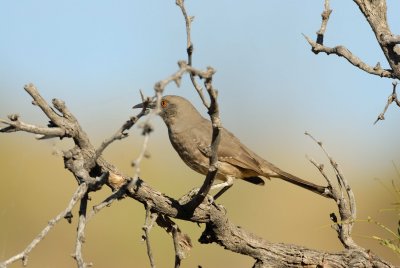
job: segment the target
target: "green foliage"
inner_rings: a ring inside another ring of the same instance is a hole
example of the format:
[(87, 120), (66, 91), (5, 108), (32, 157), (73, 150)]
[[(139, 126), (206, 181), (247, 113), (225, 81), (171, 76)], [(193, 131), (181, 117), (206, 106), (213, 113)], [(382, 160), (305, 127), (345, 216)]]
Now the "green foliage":
[[(394, 194), (396, 201), (392, 203), (390, 208), (381, 209), (380, 212), (393, 212), (397, 214), (398, 220), (397, 231), (392, 230), (383, 224), (378, 221), (374, 220), (370, 217), (368, 217), (367, 221), (375, 224), (384, 230), (389, 234), (390, 238), (384, 238), (376, 236), (372, 236), (372, 238), (378, 241), (381, 245), (386, 247), (395, 252), (400, 257), (400, 188), (399, 183), (392, 179), (391, 187), (387, 187), (383, 182), (381, 182), (384, 187), (390, 192)], [(394, 167), (396, 171), (398, 180), (400, 181), (400, 172), (395, 163), (393, 163)]]

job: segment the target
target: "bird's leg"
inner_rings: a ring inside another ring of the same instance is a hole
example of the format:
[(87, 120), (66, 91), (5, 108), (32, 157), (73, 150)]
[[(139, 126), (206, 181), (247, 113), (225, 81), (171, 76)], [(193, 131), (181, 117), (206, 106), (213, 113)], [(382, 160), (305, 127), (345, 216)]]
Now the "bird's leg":
[(233, 178), (229, 176), (227, 176), (227, 181), (217, 184), (211, 186), (211, 188), (212, 190), (222, 188), (218, 193), (214, 195), (214, 200), (215, 200), (228, 190), (228, 189), (232, 187), (233, 183)]

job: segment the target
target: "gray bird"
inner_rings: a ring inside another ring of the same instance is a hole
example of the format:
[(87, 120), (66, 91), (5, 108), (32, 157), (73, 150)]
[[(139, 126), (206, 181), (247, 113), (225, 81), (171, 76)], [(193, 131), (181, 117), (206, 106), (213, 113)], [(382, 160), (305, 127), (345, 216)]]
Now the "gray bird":
[[(167, 95), (162, 98), (160, 115), (167, 126), (170, 142), (183, 161), (191, 168), (201, 174), (205, 175), (208, 171), (211, 139), (212, 135), (212, 127), (211, 122), (203, 117), (187, 99), (179, 96)], [(221, 137), (217, 152), (219, 164), (216, 178), (224, 182), (213, 185), (211, 189), (224, 188), (215, 196), (218, 197), (230, 187), (231, 187), (234, 179), (241, 179), (257, 185), (264, 185), (265, 183), (261, 177), (268, 178), (279, 178), (286, 181), (320, 194), (324, 193), (325, 187), (317, 185), (299, 178), (284, 171), (259, 156), (244, 145), (230, 132), (223, 127), (220, 132)], [(143, 108), (143, 103), (133, 106), (133, 108)], [(155, 108), (155, 103), (151, 103), (148, 108)]]

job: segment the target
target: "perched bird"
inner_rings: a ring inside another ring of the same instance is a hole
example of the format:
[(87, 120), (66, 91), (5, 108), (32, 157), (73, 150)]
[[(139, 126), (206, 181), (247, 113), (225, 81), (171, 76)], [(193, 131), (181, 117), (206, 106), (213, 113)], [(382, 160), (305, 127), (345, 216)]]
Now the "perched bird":
[[(211, 121), (204, 118), (187, 99), (179, 96), (168, 95), (161, 98), (161, 111), (159, 114), (167, 126), (170, 142), (183, 161), (192, 169), (204, 175), (208, 173), (209, 163), (210, 148), (212, 133), (212, 126)], [(265, 183), (261, 177), (268, 178), (279, 178), (286, 181), (320, 194), (324, 193), (325, 187), (317, 185), (299, 178), (280, 169), (266, 160), (259, 156), (244, 145), (230, 132), (223, 127), (220, 132), (221, 137), (217, 152), (219, 165), (216, 179), (223, 181), (214, 185), (210, 189), (224, 188), (215, 196), (219, 196), (232, 186), (234, 179), (240, 179), (258, 185), (264, 185)], [(144, 104), (140, 103), (132, 108), (143, 108)], [(155, 107), (155, 103), (150, 103), (147, 107), (151, 109)]]

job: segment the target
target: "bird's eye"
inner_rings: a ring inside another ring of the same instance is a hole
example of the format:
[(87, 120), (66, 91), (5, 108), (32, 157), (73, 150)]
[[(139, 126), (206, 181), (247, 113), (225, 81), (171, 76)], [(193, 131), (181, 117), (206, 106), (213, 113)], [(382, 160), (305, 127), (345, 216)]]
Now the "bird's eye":
[(164, 108), (167, 106), (167, 101), (166, 100), (162, 100), (161, 103), (161, 107)]

